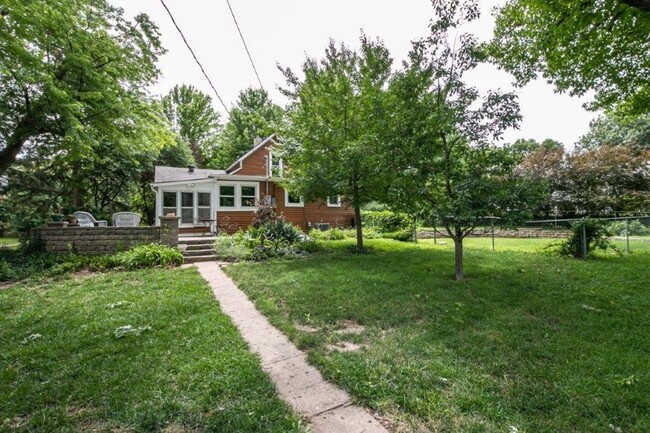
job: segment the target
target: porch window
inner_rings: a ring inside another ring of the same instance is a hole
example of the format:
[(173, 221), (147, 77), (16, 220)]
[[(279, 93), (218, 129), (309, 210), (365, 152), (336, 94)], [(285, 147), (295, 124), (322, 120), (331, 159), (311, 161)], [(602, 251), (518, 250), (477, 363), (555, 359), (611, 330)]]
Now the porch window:
[(255, 204), (257, 196), (257, 188), (254, 186), (249, 186), (241, 185), (241, 202), (240, 206), (243, 208), (248, 207), (255, 207)]
[(332, 196), (328, 196), (327, 199), (327, 205), (330, 207), (340, 207), (341, 205), (341, 200), (340, 196), (336, 195)]
[(197, 192), (197, 216), (199, 220), (207, 220), (211, 219), (211, 192)]
[(177, 214), (177, 191), (170, 192), (166, 191), (163, 194), (163, 204), (162, 213), (163, 215), (172, 214)]
[(193, 224), (194, 216), (194, 192), (181, 192), (181, 224)]
[(304, 205), (304, 201), (302, 196), (291, 193), (289, 191), (285, 190), (285, 206), (288, 207), (303, 207)]
[(235, 185), (219, 185), (219, 206), (223, 208), (235, 208)]

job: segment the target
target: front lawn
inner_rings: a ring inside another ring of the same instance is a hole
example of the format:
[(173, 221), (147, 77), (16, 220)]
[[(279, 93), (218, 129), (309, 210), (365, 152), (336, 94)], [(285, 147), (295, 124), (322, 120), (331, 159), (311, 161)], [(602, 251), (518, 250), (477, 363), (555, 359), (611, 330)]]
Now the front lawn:
[(194, 269), (180, 270), (157, 269), (72, 278), (56, 282), (39, 281), (16, 285), (0, 292), (0, 431), (16, 431), (175, 432), (303, 432), (300, 422), (277, 397), (274, 387), (229, 320), (222, 314), (207, 285)]
[(487, 251), (470, 240), (466, 253), (467, 281), (453, 282), (453, 246), (422, 242), (416, 245), (383, 240), (367, 241), (372, 253), (357, 255), (346, 252), (351, 240), (327, 243), (336, 253), (316, 256), (303, 260), (237, 264), (226, 270), (271, 320), (309, 353), (310, 361), (320, 368), (325, 376), (344, 387), (360, 402), (387, 415), (408, 431), (537, 432), (650, 432), (650, 386), (648, 330), (650, 323), (650, 254), (609, 255), (590, 260), (566, 259), (528, 252), (535, 246), (517, 251)]

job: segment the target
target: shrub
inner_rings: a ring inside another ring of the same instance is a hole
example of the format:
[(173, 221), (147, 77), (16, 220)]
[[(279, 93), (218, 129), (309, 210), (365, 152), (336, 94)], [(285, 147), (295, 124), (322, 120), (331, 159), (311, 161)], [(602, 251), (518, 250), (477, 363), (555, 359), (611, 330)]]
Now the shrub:
[[(629, 227), (627, 221), (615, 221), (608, 225), (607, 229), (612, 235), (623, 236), (629, 235), (630, 236), (643, 236), (650, 235), (650, 228), (645, 226), (638, 220), (629, 221)], [(629, 234), (628, 231), (628, 226), (629, 228)]]
[(362, 214), (362, 226), (374, 229), (380, 232), (386, 233), (395, 232), (408, 229), (411, 226), (412, 220), (408, 215), (401, 213), (397, 213), (389, 211), (367, 211)]
[(335, 228), (332, 228), (324, 231), (317, 229), (313, 229), (309, 232), (309, 236), (317, 240), (342, 240), (347, 236), (343, 230)]
[(413, 232), (410, 230), (402, 230), (398, 231), (389, 233), (384, 233), (382, 236), (383, 238), (396, 240), (404, 242), (409, 242), (413, 241)]
[(253, 244), (245, 245), (250, 240), (246, 240), (244, 232), (239, 232), (233, 236), (227, 235), (221, 235), (217, 236), (214, 245), (215, 252), (218, 258), (228, 261), (239, 261), (249, 259), (251, 254), (250, 250), (257, 247)]
[(115, 257), (116, 262), (128, 269), (132, 269), (145, 267), (162, 266), (175, 266), (183, 263), (183, 257), (181, 252), (176, 248), (172, 248), (164, 245), (153, 243), (152, 244), (136, 246), (127, 251), (116, 254)]
[(8, 281), (10, 280), (15, 276), (11, 267), (3, 257), (0, 257), (0, 281)]
[(572, 225), (572, 235), (564, 241), (559, 244), (557, 252), (563, 256), (579, 258), (587, 258), (583, 256), (583, 232), (586, 238), (587, 256), (597, 249), (604, 250), (611, 249), (618, 252), (618, 250), (609, 240), (610, 233), (607, 229), (604, 223), (596, 220), (587, 218), (587, 219), (577, 222)]

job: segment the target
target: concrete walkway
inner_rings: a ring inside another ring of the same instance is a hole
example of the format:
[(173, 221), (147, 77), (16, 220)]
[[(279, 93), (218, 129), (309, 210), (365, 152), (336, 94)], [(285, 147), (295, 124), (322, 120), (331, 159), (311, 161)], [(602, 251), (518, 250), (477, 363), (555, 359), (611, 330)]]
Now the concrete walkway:
[(386, 429), (364, 409), (350, 403), (350, 397), (346, 392), (324, 380), (318, 370), (307, 364), (306, 355), (295, 347), (284, 334), (270, 324), (266, 318), (256, 310), (255, 306), (221, 269), (214, 261), (195, 264), (203, 278), (210, 284), (223, 312), (229, 316), (251, 348), (261, 359), (263, 370), (267, 372), (277, 387), (280, 397), (297, 412), (311, 421), (313, 433), (388, 433)]

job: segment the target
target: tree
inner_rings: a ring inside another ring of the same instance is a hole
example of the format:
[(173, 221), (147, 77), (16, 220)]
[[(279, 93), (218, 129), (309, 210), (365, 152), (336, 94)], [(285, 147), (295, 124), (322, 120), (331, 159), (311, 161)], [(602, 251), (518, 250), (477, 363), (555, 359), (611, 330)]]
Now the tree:
[(575, 152), (568, 156), (568, 163), (566, 187), (570, 202), (579, 212), (597, 214), (635, 210), (646, 210), (650, 205), (650, 150), (637, 150), (628, 146), (618, 146), (604, 145), (593, 149)]
[(302, 67), (304, 77), (302, 81), (289, 69), (281, 69), (287, 80), (288, 88), (283, 91), (291, 101), (289, 112), (290, 123), (285, 138), (295, 146), (289, 148), (288, 187), (308, 200), (336, 195), (342, 196), (354, 207), (357, 239), (357, 251), (363, 251), (363, 239), (360, 208), (378, 195), (380, 175), (373, 157), (380, 145), (378, 130), (384, 119), (383, 100), (386, 86), (390, 77), (392, 60), (388, 51), (379, 40), (373, 41), (362, 35), (360, 39), (361, 48), (358, 53), (342, 44), (338, 46), (331, 40), (322, 60), (307, 58)]
[(516, 154), (524, 156), (532, 152), (537, 151), (541, 149), (548, 150), (563, 150), (564, 148), (563, 144), (558, 141), (548, 138), (538, 143), (535, 139), (519, 139), (512, 143), (504, 146)]
[(517, 171), (523, 177), (539, 187), (541, 196), (539, 204), (539, 208), (534, 212), (537, 214), (543, 214), (546, 218), (552, 215), (556, 216), (562, 211), (566, 210), (572, 206), (567, 195), (567, 175), (568, 171), (566, 154), (562, 147), (554, 147), (539, 146), (525, 153), (517, 167)]
[[(432, 36), (415, 43), (404, 69), (395, 76), (390, 85), (390, 118), (387, 131), (388, 139), (384, 140), (383, 162), (392, 165), (398, 191), (411, 196), (435, 215), (455, 243), (455, 280), (463, 280), (463, 241), (486, 216), (500, 217), (504, 225), (528, 215), (532, 204), (531, 193), (534, 189), (524, 180), (513, 174), (516, 159), (511, 152), (491, 145), (491, 141), (499, 139), (505, 129), (516, 126), (521, 118), (515, 94), (491, 92), (481, 99), (478, 90), (463, 83), (463, 75), (476, 67), (483, 58), (476, 37), (466, 34), (454, 36), (456, 29), (478, 18), (479, 12), (476, 1), (452, 2), (433, 0), (436, 18), (431, 24)], [(393, 187), (388, 186), (389, 202), (397, 195)]]
[(541, 75), (554, 85), (560, 92), (568, 91), (571, 95), (584, 95), (591, 91), (595, 91), (595, 100), (591, 108), (617, 109), (624, 113), (641, 114), (646, 113), (650, 104), (650, 39), (650, 14), (647, 1), (589, 0), (550, 1), (546, 0), (510, 0), (497, 13), (494, 38), (490, 45), (492, 54), (500, 66), (515, 75), (518, 83), (523, 85)]
[(650, 114), (627, 117), (623, 117), (612, 114), (607, 114), (596, 119), (591, 122), (589, 131), (578, 140), (577, 147), (580, 149), (594, 149), (603, 145), (625, 145), (645, 149), (650, 149)]
[(220, 115), (213, 107), (211, 97), (190, 85), (176, 85), (167, 95), (162, 98), (162, 108), (165, 115), (171, 124), (179, 139), (188, 145), (192, 151), (193, 157), (197, 164), (203, 166), (206, 158), (214, 154), (217, 137), (221, 130)]
[(229, 118), (220, 137), (220, 143), (208, 164), (210, 167), (225, 169), (252, 148), (254, 139), (258, 137), (265, 138), (283, 129), (284, 110), (270, 100), (268, 93), (263, 89), (249, 88), (240, 92), (238, 100), (234, 107), (230, 110)]
[(82, 156), (92, 154), (92, 143), (122, 141), (125, 133), (134, 128), (134, 122), (149, 120), (149, 104), (144, 99), (143, 90), (159, 76), (156, 60), (164, 51), (160, 44), (158, 30), (146, 15), (138, 15), (133, 22), (124, 19), (122, 9), (111, 6), (104, 0), (62, 0), (54, 2), (47, 0), (4, 0), (0, 17), (0, 146), (0, 174), (5, 173), (21, 152), (27, 154), (42, 146)]

